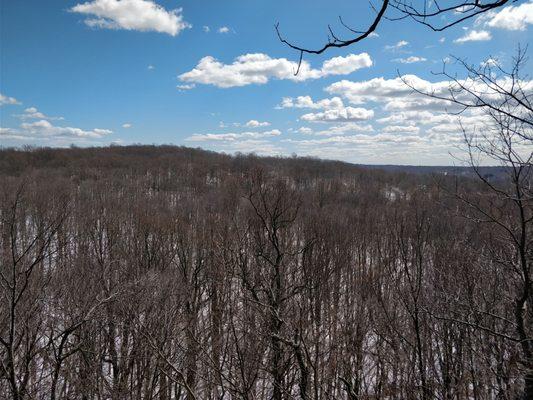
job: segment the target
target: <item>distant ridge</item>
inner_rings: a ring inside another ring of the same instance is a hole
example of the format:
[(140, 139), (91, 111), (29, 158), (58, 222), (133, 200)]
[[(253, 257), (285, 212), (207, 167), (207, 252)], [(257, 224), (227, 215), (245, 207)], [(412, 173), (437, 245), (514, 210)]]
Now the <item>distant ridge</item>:
[[(426, 166), (404, 165), (379, 165), (355, 164), (362, 168), (383, 170), (391, 172), (401, 172), (413, 174), (437, 174), (452, 175), (468, 177), (474, 177), (476, 174), (473, 168), (469, 166)], [(507, 172), (507, 168), (500, 166), (484, 166), (479, 167), (479, 171), (483, 177), (491, 179), (501, 179), (505, 177)]]
[[(124, 146), (112, 145), (105, 147), (92, 147), (50, 148), (46, 147), (0, 148), (0, 171), (10, 171), (13, 167), (12, 162), (14, 158), (24, 157), (25, 161), (18, 164), (18, 169), (31, 166), (46, 167), (69, 166), (73, 167), (82, 165), (97, 166), (127, 167), (148, 159), (154, 160), (169, 157), (181, 159), (198, 160), (211, 164), (234, 162), (240, 159), (254, 160), (265, 167), (273, 167), (283, 165), (300, 165), (305, 164), (308, 168), (331, 171), (338, 169), (346, 173), (355, 172), (362, 169), (399, 174), (460, 176), (473, 179), (476, 175), (472, 167), (464, 166), (427, 166), (405, 165), (379, 165), (361, 164), (329, 159), (321, 159), (316, 157), (294, 156), (281, 157), (277, 156), (259, 156), (252, 153), (237, 153), (233, 155), (204, 149), (197, 147), (189, 147), (173, 145), (132, 145)], [(487, 179), (495, 180), (504, 179), (506, 175), (506, 168), (498, 166), (485, 166), (479, 168), (480, 173)]]

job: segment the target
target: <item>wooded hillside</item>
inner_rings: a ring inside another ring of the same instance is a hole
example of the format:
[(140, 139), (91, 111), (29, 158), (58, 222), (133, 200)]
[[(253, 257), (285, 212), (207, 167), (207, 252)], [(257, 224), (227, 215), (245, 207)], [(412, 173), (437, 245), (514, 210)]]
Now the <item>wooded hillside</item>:
[[(531, 202), (519, 209), (475, 178), (391, 172), (308, 158), (264, 158), (244, 155), (230, 156), (194, 149), (165, 146), (130, 146), (102, 148), (0, 150), (0, 361), (0, 397), (19, 399), (188, 399), (314, 399), (514, 399), (523, 389), (523, 376), (530, 373), (522, 362), (520, 329), (530, 336), (531, 310), (517, 307), (516, 292), (524, 277), (515, 267), (522, 256), (529, 266), (533, 255), (530, 239), (520, 254), (508, 234), (531, 234), (531, 214)], [(516, 313), (523, 313), (523, 327), (517, 326)], [(501, 218), (494, 224), (484, 213)], [(497, 182), (499, 189), (512, 183)]]

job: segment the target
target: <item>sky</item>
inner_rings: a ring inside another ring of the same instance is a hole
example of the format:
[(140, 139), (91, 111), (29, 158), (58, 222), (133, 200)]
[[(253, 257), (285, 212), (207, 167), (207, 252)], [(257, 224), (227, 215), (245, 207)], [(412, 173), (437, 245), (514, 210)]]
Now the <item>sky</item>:
[[(299, 54), (278, 41), (274, 26), (277, 22), (285, 38), (308, 47), (318, 47), (326, 41), (329, 23), (339, 36), (347, 39), (351, 33), (341, 27), (338, 17), (357, 30), (366, 27), (374, 14), (367, 2), (348, 0), (269, 0), (190, 0), (0, 0), (0, 146), (106, 146), (112, 144), (173, 144), (231, 153), (238, 152), (288, 156), (293, 154), (369, 164), (456, 165), (462, 135), (456, 117), (446, 114), (447, 106), (412, 93), (404, 81), (424, 89), (443, 91), (449, 83), (439, 74), (445, 62), (447, 70), (463, 74), (452, 61), (455, 56), (471, 64), (496, 63), (504, 67), (510, 64), (519, 44), (525, 47), (533, 36), (533, 1), (524, 0), (441, 32), (434, 32), (410, 21), (384, 21), (370, 38), (346, 48), (330, 50), (320, 55), (306, 55), (296, 76)], [(463, 116), (461, 121), (468, 129), (479, 129), (483, 117), (473, 114)]]

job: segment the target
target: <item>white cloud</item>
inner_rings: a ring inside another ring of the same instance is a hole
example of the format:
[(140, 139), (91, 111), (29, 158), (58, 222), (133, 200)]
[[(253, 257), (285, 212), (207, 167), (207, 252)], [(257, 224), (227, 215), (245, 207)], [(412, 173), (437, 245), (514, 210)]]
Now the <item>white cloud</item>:
[(369, 133), (374, 131), (373, 125), (367, 124), (363, 125), (358, 123), (352, 122), (346, 122), (339, 125), (328, 126), (327, 129), (317, 130), (316, 131), (308, 127), (301, 127), (295, 131), (304, 135), (324, 136), (333, 136), (344, 135), (348, 133), (363, 132)]
[(0, 106), (5, 105), (17, 105), (21, 104), (18, 100), (13, 97), (6, 96), (0, 93)]
[(205, 33), (209, 33), (210, 31), (210, 27), (206, 25), (205, 24), (202, 28)]
[(499, 61), (496, 59), (491, 57), (481, 62), (480, 65), (483, 67), (495, 67), (499, 65)]
[(127, 129), (132, 127), (133, 125), (130, 123), (125, 123), (122, 125), (122, 129), (123, 128)]
[[(410, 74), (392, 79), (386, 79), (382, 77), (375, 78), (365, 81), (358, 81), (342, 80), (329, 85), (324, 89), (330, 94), (339, 96), (356, 105), (361, 105), (371, 102), (381, 103), (380, 108), (384, 111), (392, 111), (396, 112), (403, 111), (457, 111), (457, 107), (448, 101), (416, 93), (412, 88), (422, 93), (431, 93), (438, 97), (448, 97), (450, 86), (457, 87), (457, 83), (446, 81), (431, 82), (414, 75)], [(457, 82), (471, 87), (479, 84), (469, 79)], [(501, 82), (502, 86), (509, 83)], [(480, 90), (484, 89), (480, 85)]]
[(49, 138), (68, 138), (77, 139), (100, 138), (105, 137), (113, 132), (110, 130), (97, 128), (90, 130), (84, 130), (79, 128), (55, 126), (47, 120), (42, 119), (31, 123), (27, 123), (25, 122), (21, 124), (19, 129), (10, 129), (10, 132), (25, 137), (32, 137), (36, 139)]
[(268, 122), (262, 122), (255, 120), (250, 120), (243, 126), (250, 128), (254, 128), (270, 126), (271, 124)]
[(433, 84), (420, 78), (415, 75), (406, 75), (392, 79), (386, 79), (382, 77), (374, 78), (367, 81), (354, 81), (344, 80), (333, 83), (324, 89), (331, 94), (336, 94), (347, 99), (354, 104), (362, 104), (367, 101), (394, 101), (394, 100), (407, 101), (412, 94), (412, 89), (405, 84), (404, 80), (421, 90), (430, 90), (439, 89), (443, 90), (448, 88), (448, 84), (446, 81), (437, 87)]
[(393, 45), (389, 45), (385, 46), (385, 50), (394, 51), (398, 50), (408, 45), (409, 43), (409, 42), (404, 40), (400, 40), (400, 41)]
[(493, 11), (485, 14), (478, 18), (477, 23), (480, 24), (482, 23), (486, 26), (509, 30), (517, 30), (522, 31), (527, 29), (527, 25), (533, 24), (533, 3), (532, 1), (518, 5), (520, 6), (509, 6), (502, 9), (498, 12)]
[(308, 127), (300, 127), (297, 131), (298, 133), (305, 134), (312, 134), (314, 133), (312, 129)]
[(415, 111), (412, 110), (408, 111), (395, 111), (384, 117), (375, 120), (379, 123), (384, 124), (397, 124), (401, 123), (406, 124), (413, 124), (420, 125), (433, 123), (440, 122), (449, 122), (453, 117), (447, 113), (443, 113), (435, 114), (429, 111), (423, 111), (417, 110)]
[(152, 65), (148, 65), (147, 69), (150, 70), (154, 70), (155, 68), (156, 67)]
[(118, 29), (145, 31), (152, 31), (169, 34), (175, 36), (185, 29), (192, 26), (183, 20), (182, 9), (168, 10), (150, 0), (95, 0), (76, 5), (69, 10), (72, 12), (93, 16), (83, 21), (89, 26), (95, 28)]
[(409, 64), (414, 63), (427, 61), (427, 59), (423, 57), (413, 56), (409, 56), (411, 57), (403, 58), (399, 58), (392, 60), (403, 64)]
[(251, 153), (268, 156), (287, 154), (286, 150), (274, 143), (263, 139), (242, 139), (244, 140), (226, 141), (215, 141), (211, 142), (207, 141), (202, 143), (202, 148), (211, 149), (218, 151), (222, 151), (226, 153)]
[(9, 138), (10, 139), (19, 139), (23, 137), (19, 135), (18, 136), (16, 130), (12, 129), (13, 128), (0, 127), (0, 137), (4, 138), (5, 139)]
[(227, 26), (223, 26), (218, 29), (218, 33), (229, 33), (230, 31), (230, 30)]
[(219, 141), (230, 142), (237, 141), (243, 139), (256, 139), (269, 137), (273, 137), (281, 135), (281, 133), (277, 128), (272, 130), (263, 132), (251, 132), (229, 133), (215, 133), (199, 134), (195, 134), (187, 138), (186, 137), (186, 141), (194, 141), (198, 142), (209, 141)]
[(469, 31), (463, 36), (453, 41), (456, 43), (462, 43), (474, 41), (487, 41), (492, 39), (491, 33), (489, 31), (483, 30), (478, 31), (476, 30), (473, 30)]
[(0, 138), (3, 140), (12, 140), (16, 143), (21, 141), (25, 142), (40, 143), (47, 145), (62, 146), (74, 143), (84, 143), (88, 144), (103, 143), (95, 140), (104, 138), (113, 133), (111, 130), (98, 128), (87, 130), (80, 128), (68, 126), (60, 126), (50, 121), (57, 120), (64, 120), (64, 117), (50, 117), (41, 112), (35, 107), (29, 107), (24, 109), (23, 114), (14, 115), (22, 120), (18, 127), (0, 127)]
[(179, 91), (184, 91), (193, 89), (197, 86), (194, 84), (181, 84), (176, 86)]
[[(194, 134), (184, 140), (188, 142), (201, 142), (203, 148), (233, 153), (236, 152), (242, 152), (247, 153), (251, 152), (263, 155), (279, 155), (284, 153), (284, 149), (278, 146), (275, 141), (270, 140), (281, 135), (281, 130), (275, 129), (266, 131), (261, 132), (255, 131), (234, 132), (224, 133), (214, 133)], [(221, 122), (223, 128), (228, 126)], [(242, 124), (232, 124), (240, 126)]]
[(382, 132), (387, 133), (418, 133), (420, 129), (421, 128), (411, 125), (406, 125), (402, 126), (394, 125), (388, 125), (382, 129)]
[(24, 110), (23, 114), (14, 115), (17, 117), (24, 120), (29, 119), (37, 119), (56, 120), (62, 120), (65, 118), (61, 117), (50, 117), (44, 114), (34, 107), (29, 107)]
[(317, 102), (314, 102), (310, 96), (298, 96), (296, 99), (288, 97), (283, 98), (281, 104), (276, 108), (298, 108), (321, 109), (331, 109), (340, 108), (344, 107), (343, 100), (339, 97), (335, 97), (328, 99), (324, 99)]
[[(445, 97), (449, 94), (449, 89), (458, 84), (450, 81), (429, 82), (413, 74), (392, 79), (376, 78), (365, 81), (354, 81), (342, 80), (326, 87), (326, 92), (336, 96), (326, 100), (337, 99), (337, 107), (327, 108), (323, 100), (313, 100), (309, 95), (283, 99), (279, 108), (302, 108), (317, 109), (321, 111), (301, 117), (299, 121), (312, 122), (333, 122), (334, 126), (317, 132), (312, 126), (304, 126), (296, 130), (288, 131), (299, 135), (281, 141), (298, 149), (298, 154), (312, 155), (330, 158), (334, 157), (353, 162), (410, 163), (443, 164), (451, 161), (450, 153), (454, 152), (463, 141), (462, 128), (470, 132), (487, 132), (491, 129), (484, 114), (479, 109), (465, 110), (460, 116), (448, 114), (447, 111), (459, 111), (447, 101), (427, 97), (413, 91), (404, 81), (423, 92)], [(342, 110), (346, 109), (343, 102), (359, 105), (370, 111), (375, 110), (377, 116), (365, 121), (379, 124), (375, 128), (369, 123), (347, 122)], [(458, 82), (475, 90), (487, 90), (477, 82), (467, 78)], [(533, 81), (524, 81), (520, 83), (525, 93), (533, 93)], [(504, 101), (495, 93), (486, 93), (484, 97), (496, 101)], [(499, 80), (498, 85), (506, 89), (513, 83), (508, 80)], [(457, 93), (458, 99), (468, 101), (472, 100), (467, 95)]]
[(337, 97), (323, 99), (315, 102), (310, 96), (299, 96), (296, 98), (283, 98), (281, 104), (276, 108), (296, 108), (301, 109), (305, 108), (312, 109), (320, 109), (325, 111), (313, 113), (308, 113), (301, 116), (301, 120), (309, 122), (348, 122), (366, 120), (374, 117), (374, 111), (363, 108), (345, 107), (341, 98)]
[(296, 142), (301, 145), (313, 145), (336, 144), (346, 144), (369, 145), (403, 144), (417, 143), (421, 143), (425, 141), (425, 139), (414, 135), (402, 135), (380, 134), (368, 135), (370, 134), (355, 134), (357, 135), (343, 136), (335, 136), (305, 140), (300, 140)]
[(334, 109), (330, 109), (323, 112), (305, 114), (301, 116), (301, 120), (309, 122), (346, 122), (366, 120), (374, 117), (374, 111), (363, 108), (346, 107), (344, 108)]
[(345, 57), (340, 56), (329, 59), (323, 62), (322, 71), (323, 75), (346, 75), (351, 73), (361, 68), (366, 67), (370, 67), (373, 63), (371, 57), (366, 53), (362, 53), (357, 55), (351, 54)]
[[(442, 110), (448, 108), (452, 112), (451, 104), (448, 102), (443, 100), (420, 95), (415, 95), (412, 93), (406, 97), (402, 99), (389, 99), (383, 108), (386, 111), (391, 111), (395, 112), (407, 110), (425, 111), (426, 110)], [(453, 108), (456, 109), (457, 107)]]
[(310, 79), (318, 79), (326, 76), (347, 74), (372, 65), (372, 60), (366, 52), (356, 55), (351, 54), (345, 57), (336, 57), (325, 61), (321, 69), (312, 69), (307, 61), (302, 61), (298, 74), (294, 75), (298, 68), (298, 63), (282, 58), (274, 59), (266, 54), (255, 53), (238, 56), (232, 64), (224, 64), (210, 56), (203, 57), (193, 70), (179, 75), (179, 79), (184, 82), (212, 85), (221, 88), (226, 88), (244, 86), (252, 84), (265, 84), (271, 79), (302, 81)]
[(88, 131), (79, 128), (55, 126), (46, 120), (41, 120), (31, 123), (22, 123), (21, 126), (22, 130), (30, 134), (48, 136), (65, 136), (83, 138), (99, 138), (111, 134), (111, 130), (96, 128)]
[(444, 43), (446, 40), (446, 38), (445, 37), (441, 37), (439, 40), (440, 43)]

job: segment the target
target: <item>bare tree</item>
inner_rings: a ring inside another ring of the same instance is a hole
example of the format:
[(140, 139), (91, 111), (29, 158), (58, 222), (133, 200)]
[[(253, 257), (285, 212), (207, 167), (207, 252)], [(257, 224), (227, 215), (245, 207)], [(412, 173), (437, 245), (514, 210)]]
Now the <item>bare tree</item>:
[[(460, 116), (469, 112), (484, 113), (487, 122), (471, 131), (462, 126), (467, 156), (466, 161), (488, 193), (481, 197), (463, 187), (457, 186), (454, 193), (467, 207), (464, 215), (480, 225), (489, 225), (494, 231), (487, 239), (489, 244), (490, 260), (502, 266), (507, 279), (511, 280), (513, 309), (512, 315), (491, 315), (494, 318), (512, 322), (514, 334), (510, 335), (474, 321), (456, 318), (464, 323), (520, 345), (524, 380), (523, 399), (533, 398), (533, 247), (533, 110), (532, 106), (533, 86), (521, 73), (527, 64), (526, 52), (519, 48), (509, 71), (495, 63), (486, 63), (480, 67), (472, 66), (463, 60), (456, 60), (467, 71), (468, 77), (462, 80), (444, 71), (440, 73), (450, 81), (449, 95), (442, 95), (431, 92), (423, 92), (413, 87), (414, 91), (459, 107), (455, 114)], [(506, 170), (506, 179), (495, 180), (484, 175), (480, 167), (481, 163), (497, 163)], [(474, 307), (471, 311), (476, 315), (488, 313)]]

